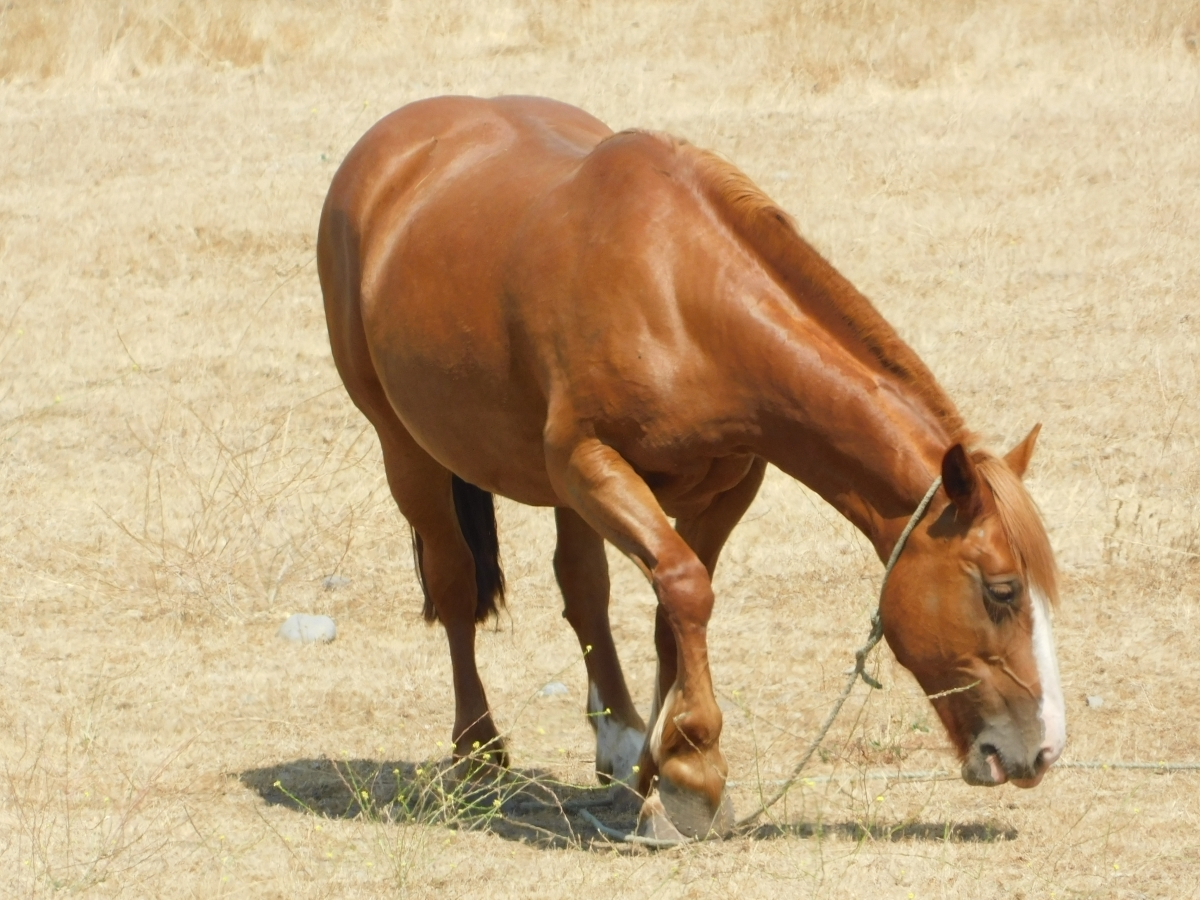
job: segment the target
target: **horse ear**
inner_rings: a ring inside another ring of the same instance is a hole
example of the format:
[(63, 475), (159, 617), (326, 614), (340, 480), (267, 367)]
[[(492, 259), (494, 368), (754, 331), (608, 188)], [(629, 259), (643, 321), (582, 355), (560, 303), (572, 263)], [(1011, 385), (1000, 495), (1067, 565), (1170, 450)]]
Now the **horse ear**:
[(1037, 423), (1031, 430), (1028, 435), (1007, 454), (1004, 459), (1009, 468), (1019, 477), (1023, 478), (1032, 456), (1041, 427), (1041, 423)]
[(974, 463), (970, 458), (961, 444), (955, 444), (945, 454), (942, 464), (942, 482), (948, 496), (964, 519), (971, 519), (981, 511), (980, 479)]

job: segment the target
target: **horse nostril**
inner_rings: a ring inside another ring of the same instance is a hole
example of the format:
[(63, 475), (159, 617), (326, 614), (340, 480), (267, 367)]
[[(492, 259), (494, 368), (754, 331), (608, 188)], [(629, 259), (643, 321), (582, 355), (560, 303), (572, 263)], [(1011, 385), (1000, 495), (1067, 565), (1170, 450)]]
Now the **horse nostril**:
[(1046, 749), (1042, 748), (1038, 753), (1034, 761), (1034, 765), (1033, 767), (1035, 772), (1040, 772), (1048, 768), (1048, 764), (1046, 761)]
[(989, 743), (980, 744), (979, 750), (981, 754), (985, 759), (990, 756), (995, 756), (999, 757), (999, 751), (995, 746)]

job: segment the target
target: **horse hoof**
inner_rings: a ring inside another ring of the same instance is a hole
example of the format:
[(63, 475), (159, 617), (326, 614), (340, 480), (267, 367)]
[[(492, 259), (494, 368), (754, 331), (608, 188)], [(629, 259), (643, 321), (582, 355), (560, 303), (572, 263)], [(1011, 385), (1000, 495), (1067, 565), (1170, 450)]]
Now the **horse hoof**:
[(468, 744), (465, 740), (461, 740), (455, 745), (454, 758), (456, 765), (462, 765), (471, 772), (484, 771), (496, 768), (509, 769), (509, 758), (502, 740), (498, 736), (486, 741), (475, 741)]
[(658, 783), (658, 796), (665, 812), (673, 826), (683, 835), (693, 838), (724, 837), (732, 831), (735, 822), (732, 804), (724, 790), (715, 808), (704, 794), (684, 789), (674, 784), (671, 780), (660, 775)]
[(639, 815), (637, 833), (639, 837), (645, 838), (666, 843), (684, 843), (689, 839), (677, 829), (668, 816), (658, 795), (654, 795), (646, 799), (643, 803)]

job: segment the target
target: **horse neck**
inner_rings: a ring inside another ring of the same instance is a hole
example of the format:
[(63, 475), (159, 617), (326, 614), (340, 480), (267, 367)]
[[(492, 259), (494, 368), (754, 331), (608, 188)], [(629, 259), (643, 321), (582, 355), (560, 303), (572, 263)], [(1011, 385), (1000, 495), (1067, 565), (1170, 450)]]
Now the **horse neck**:
[[(784, 297), (781, 302), (767, 306), (774, 311), (767, 328), (758, 329), (757, 379), (762, 405), (759, 411), (760, 438), (757, 453), (819, 494), (868, 537), (882, 560), (887, 558), (905, 523), (939, 473), (943, 453), (959, 438), (954, 427), (930, 400), (931, 391), (940, 391), (934, 382), (916, 384), (889, 371), (887, 365), (848, 342), (804, 309), (803, 298)], [(954, 409), (946, 399), (941, 409)]]
[(736, 235), (728, 260), (755, 257), (755, 264), (726, 266), (715, 286), (738, 321), (723, 337), (722, 352), (742, 378), (743, 411), (751, 412), (758, 453), (819, 493), (869, 537), (884, 558), (938, 472), (943, 454), (964, 432), (957, 412), (924, 364), (870, 304), (837, 270), (800, 236), (790, 218), (738, 171), (714, 155), (687, 149), (695, 175), (696, 192), (728, 229), (720, 241)]

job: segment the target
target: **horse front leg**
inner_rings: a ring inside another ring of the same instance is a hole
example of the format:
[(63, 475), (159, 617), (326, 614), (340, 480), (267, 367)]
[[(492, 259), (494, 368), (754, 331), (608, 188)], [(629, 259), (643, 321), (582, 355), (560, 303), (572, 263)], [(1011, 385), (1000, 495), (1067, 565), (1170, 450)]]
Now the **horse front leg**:
[(615, 450), (592, 437), (573, 441), (547, 445), (548, 472), (561, 495), (595, 531), (638, 562), (652, 584), (677, 648), (676, 679), (664, 698), (657, 721), (652, 724), (648, 744), (650, 764), (657, 774), (658, 796), (648, 797), (643, 806), (643, 827), (655, 834), (668, 824), (686, 837), (728, 832), (734, 817), (725, 793), (727, 766), (719, 744), (723, 717), (713, 694), (707, 654), (706, 627), (714, 604), (709, 572), (684, 539), (674, 530), (647, 485)]
[[(676, 531), (687, 543), (705, 567), (711, 581), (721, 551), (733, 530), (755, 498), (765, 475), (766, 461), (760, 458), (753, 458), (739, 481), (732, 487), (721, 493), (699, 514), (678, 519), (676, 523)], [(664, 608), (660, 605), (657, 610), (655, 628), (655, 639), (658, 661), (658, 669), (650, 716), (650, 722), (657, 722), (664, 697), (668, 694), (676, 679), (678, 648)], [(648, 757), (648, 748), (643, 757), (641, 769), (645, 771), (652, 770), (653, 762)], [(648, 781), (638, 784), (643, 794), (648, 786)]]

